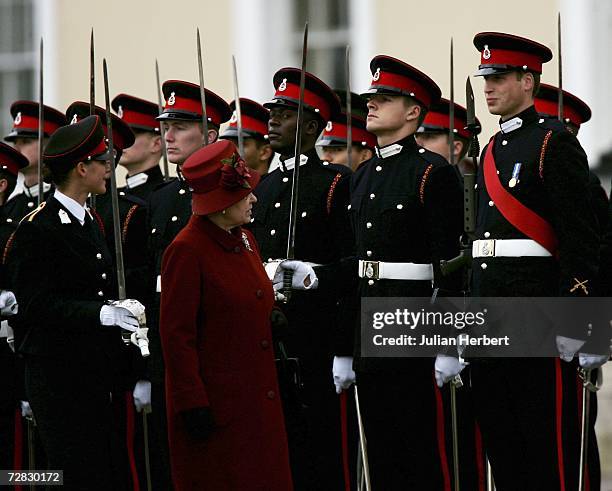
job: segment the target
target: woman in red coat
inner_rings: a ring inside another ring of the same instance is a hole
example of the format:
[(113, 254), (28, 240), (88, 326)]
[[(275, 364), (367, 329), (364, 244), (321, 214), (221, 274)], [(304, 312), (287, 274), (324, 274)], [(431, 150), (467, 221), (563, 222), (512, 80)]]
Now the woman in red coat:
[(257, 200), (251, 192), (260, 176), (246, 168), (233, 143), (222, 140), (202, 148), (186, 160), (182, 171), (193, 192), (193, 214), (189, 222), (167, 249), (163, 259), (160, 331), (166, 368), (167, 405), (172, 476), (176, 491), (237, 490), (287, 491), (292, 489), (286, 436), (276, 373), (271, 335), (270, 318), (274, 303), (273, 288), (263, 268), (254, 238), (240, 226), (250, 221), (252, 204)]

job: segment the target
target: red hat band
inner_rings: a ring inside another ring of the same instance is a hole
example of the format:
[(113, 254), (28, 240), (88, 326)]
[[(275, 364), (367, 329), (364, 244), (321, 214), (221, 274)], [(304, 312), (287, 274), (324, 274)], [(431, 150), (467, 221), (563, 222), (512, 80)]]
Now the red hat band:
[[(554, 117), (558, 117), (558, 102), (535, 98), (535, 107), (537, 112), (545, 114)], [(579, 113), (575, 111), (573, 107), (565, 104), (563, 111), (564, 122), (568, 121), (579, 128), (583, 121), (583, 119)]]
[(486, 44), (481, 53), (481, 65), (506, 65), (518, 67), (524, 67), (537, 73), (542, 73), (542, 59), (538, 55), (517, 51), (498, 49), (490, 49)]
[(371, 83), (371, 88), (389, 88), (398, 90), (405, 94), (415, 98), (427, 107), (429, 107), (431, 103), (431, 98), (428, 91), (421, 85), (411, 78), (394, 73), (382, 71), (379, 67), (377, 69), (373, 76)]
[[(241, 117), (243, 130), (258, 133), (264, 135), (268, 133), (267, 124), (260, 120), (249, 116), (242, 113)], [(230, 120), (229, 127), (232, 128), (237, 129), (237, 118), (235, 110)]]
[[(320, 115), (323, 120), (327, 121), (330, 119), (331, 115), (328, 105), (325, 99), (320, 97), (312, 91), (305, 89), (304, 92), (304, 103), (311, 108), (318, 109)], [(299, 100), (299, 85), (288, 82), (284, 79), (275, 92), (275, 98), (288, 98), (293, 100), (297, 103)]]
[[(429, 111), (427, 114), (423, 123), (426, 125), (430, 125), (446, 129), (450, 128), (449, 127), (449, 114), (434, 112)], [(462, 137), (468, 139), (470, 138), (470, 134), (465, 130), (466, 122), (456, 117), (454, 119), (454, 128), (457, 134)]]
[[(351, 133), (352, 143), (359, 144), (365, 142), (367, 147), (376, 147), (376, 137), (371, 133), (361, 128), (352, 125)], [(346, 124), (335, 122), (329, 122), (323, 134), (323, 138), (328, 137), (340, 139), (346, 141), (348, 137), (348, 128)]]
[[(25, 115), (18, 111), (13, 124), (14, 129), (24, 129), (29, 130), (33, 132), (38, 132), (38, 118), (33, 116)], [(50, 121), (44, 120), (43, 125), (43, 132), (48, 135), (51, 135), (54, 131), (60, 127), (60, 125)]]
[[(164, 107), (164, 110), (171, 111), (184, 111), (200, 115), (202, 115), (202, 106), (200, 101), (175, 95), (175, 93), (171, 92)], [(218, 126), (220, 125), (220, 116), (213, 106), (207, 105), (206, 109), (207, 111), (207, 117), (209, 121)]]
[(159, 122), (155, 118), (155, 116), (127, 109), (123, 109), (122, 106), (119, 106), (118, 115), (126, 124), (131, 125), (136, 125), (140, 126), (149, 127), (155, 130), (159, 130)]

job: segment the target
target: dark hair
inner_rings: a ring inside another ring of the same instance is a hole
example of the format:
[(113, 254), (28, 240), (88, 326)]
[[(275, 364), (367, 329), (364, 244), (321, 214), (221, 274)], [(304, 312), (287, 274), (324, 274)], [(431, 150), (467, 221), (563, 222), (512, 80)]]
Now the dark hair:
[[(319, 114), (313, 111), (306, 109), (304, 112), (304, 124), (309, 123), (314, 120), (317, 124), (317, 133), (321, 133), (325, 127), (326, 123)], [(297, 114), (297, 108), (296, 111)]]
[(420, 112), (419, 117), (417, 121), (417, 128), (419, 128), (423, 123), (426, 116), (429, 110), (418, 101), (414, 98), (409, 96), (404, 96), (404, 101), (406, 107), (414, 105), (418, 106), (420, 108)]
[(534, 85), (532, 95), (535, 98), (539, 92), (541, 80), (541, 74), (530, 71), (526, 72), (525, 71), (517, 70), (516, 72), (517, 76), (517, 80), (521, 80), (525, 74), (526, 73), (530, 73), (533, 77), (534, 81)]
[(75, 163), (67, 161), (68, 162), (54, 162), (53, 167), (44, 162), (41, 170), (44, 183), (53, 184), (57, 187), (63, 185), (68, 179), (71, 170), (77, 167)]
[(14, 190), (16, 186), (17, 180), (17, 176), (10, 172), (4, 169), (0, 169), (0, 180), (4, 178), (7, 182), (7, 188), (5, 192), (5, 198), (9, 198), (8, 197)]

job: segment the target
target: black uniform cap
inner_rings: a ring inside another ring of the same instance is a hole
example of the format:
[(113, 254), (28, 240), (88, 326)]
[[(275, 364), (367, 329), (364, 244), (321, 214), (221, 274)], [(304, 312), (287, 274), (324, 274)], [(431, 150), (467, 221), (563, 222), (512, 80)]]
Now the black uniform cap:
[[(253, 100), (245, 98), (240, 98), (240, 105), (242, 120), (242, 129), (243, 137), (254, 138), (261, 140), (267, 140), (267, 126), (269, 118), (269, 110)], [(225, 131), (221, 134), (221, 138), (238, 138), (238, 132), (236, 105), (235, 101), (230, 101), (230, 107), (233, 112), (228, 126)]]
[(160, 110), (158, 105), (154, 103), (128, 94), (123, 93), (116, 96), (111, 102), (111, 106), (119, 118), (123, 121), (132, 129), (151, 132), (155, 133), (159, 133), (159, 123), (156, 119), (159, 115)]
[[(13, 126), (10, 133), (4, 139), (7, 141), (13, 141), (17, 138), (38, 138), (38, 133), (39, 103), (34, 101), (22, 100), (13, 103), (10, 108), (10, 112), (13, 119)], [(48, 137), (60, 127), (67, 124), (66, 118), (63, 113), (49, 106), (43, 105), (43, 131), (44, 137)]]

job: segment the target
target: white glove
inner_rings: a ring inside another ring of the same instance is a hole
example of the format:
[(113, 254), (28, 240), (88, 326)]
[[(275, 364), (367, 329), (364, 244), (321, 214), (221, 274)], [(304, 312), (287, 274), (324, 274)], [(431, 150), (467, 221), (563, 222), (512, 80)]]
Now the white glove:
[(437, 354), (435, 362), (435, 377), (437, 385), (441, 388), (446, 383), (453, 379), (457, 375), (467, 366), (467, 362), (461, 362), (458, 358), (441, 354)]
[(2, 290), (0, 293), (0, 315), (7, 317), (17, 314), (18, 310), (18, 306), (16, 298), (13, 292), (6, 290)]
[(296, 260), (286, 260), (281, 262), (276, 270), (273, 281), (274, 290), (279, 290), (283, 288), (283, 281), (284, 271), (293, 271), (291, 288), (298, 290), (303, 290), (316, 289), (318, 285), (318, 279), (311, 263), (304, 262)]
[(127, 309), (122, 307), (118, 307), (113, 305), (104, 305), (100, 311), (100, 321), (103, 326), (117, 326), (127, 331), (134, 332), (138, 329), (139, 325), (138, 319)]
[(21, 414), (23, 418), (29, 418), (29, 419), (33, 418), (33, 414), (32, 410), (28, 401), (20, 401)]
[(582, 368), (587, 369), (596, 369), (600, 367), (604, 364), (609, 360), (609, 355), (602, 355), (583, 353), (579, 353), (579, 363)]
[(333, 366), (332, 370), (333, 374), (333, 379), (337, 394), (341, 394), (343, 390), (348, 389), (355, 381), (355, 373), (352, 367), (353, 361), (353, 357), (347, 356), (340, 356), (342, 357), (335, 356), (333, 362)]
[(136, 384), (133, 391), (133, 398), (135, 407), (137, 412), (141, 412), (144, 408), (145, 413), (151, 412), (151, 382), (144, 380), (139, 380)]
[(570, 362), (582, 346), (583, 346), (586, 341), (562, 336), (557, 335), (556, 338), (556, 343), (557, 347), (560, 357), (563, 361)]
[(148, 327), (138, 327), (136, 331), (131, 334), (130, 338), (130, 342), (135, 345), (139, 348), (143, 357), (148, 357), (150, 354), (149, 348), (148, 331)]

